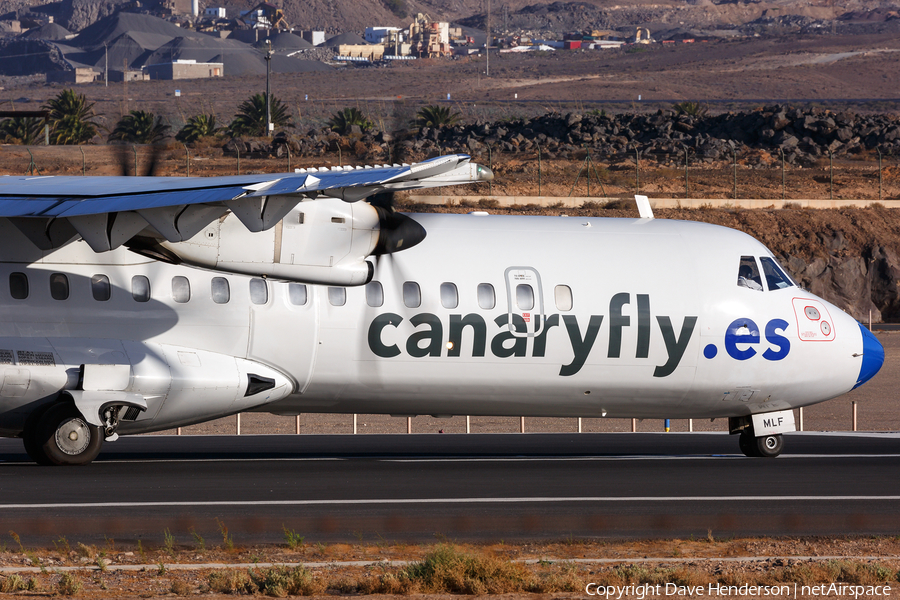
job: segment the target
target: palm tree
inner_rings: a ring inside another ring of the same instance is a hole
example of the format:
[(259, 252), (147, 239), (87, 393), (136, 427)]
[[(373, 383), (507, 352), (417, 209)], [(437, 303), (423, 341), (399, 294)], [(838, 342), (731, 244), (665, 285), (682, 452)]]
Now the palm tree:
[(48, 121), (51, 129), (50, 134), (50, 141), (54, 144), (66, 145), (87, 143), (97, 135), (99, 126), (93, 119), (97, 116), (93, 109), (94, 103), (88, 103), (85, 96), (77, 94), (72, 89), (66, 89), (41, 107), (50, 111)]
[[(266, 123), (266, 103), (265, 94), (260, 93), (252, 96), (243, 102), (238, 108), (238, 113), (228, 128), (231, 135), (235, 137), (244, 135), (249, 136), (261, 136), (266, 135), (265, 127)], [(278, 128), (295, 127), (289, 112), (289, 108), (272, 94), (270, 107), (271, 115), (271, 123)]]
[(684, 101), (679, 103), (673, 104), (674, 111), (679, 115), (684, 114), (695, 117), (703, 117), (708, 111), (708, 106), (703, 106), (700, 102)]
[(162, 117), (157, 117), (151, 111), (133, 111), (119, 120), (109, 137), (109, 141), (119, 141), (140, 144), (153, 144), (163, 141), (168, 135), (169, 126), (164, 123)]
[(27, 145), (31, 145), (39, 140), (45, 124), (45, 119), (29, 117), (12, 117), (0, 121), (0, 139), (5, 143)]
[(437, 128), (454, 125), (459, 121), (461, 117), (459, 113), (452, 113), (450, 108), (436, 105), (430, 105), (422, 108), (418, 111), (416, 116), (415, 125), (419, 127), (426, 127)]
[(347, 135), (353, 126), (357, 126), (364, 131), (373, 127), (373, 124), (356, 108), (346, 108), (341, 111), (334, 113), (328, 123), (331, 130), (343, 135)]
[(184, 127), (176, 134), (175, 139), (181, 142), (188, 143), (193, 142), (204, 137), (216, 136), (224, 127), (216, 127), (216, 115), (208, 114), (201, 114), (190, 117)]

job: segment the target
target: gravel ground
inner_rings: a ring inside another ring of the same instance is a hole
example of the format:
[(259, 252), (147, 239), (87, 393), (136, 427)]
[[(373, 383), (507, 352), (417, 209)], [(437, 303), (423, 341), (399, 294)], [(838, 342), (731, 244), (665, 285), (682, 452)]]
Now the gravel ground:
[[(858, 431), (900, 431), (900, 414), (894, 394), (900, 387), (900, 332), (878, 332), (877, 336), (886, 349), (886, 361), (880, 372), (864, 386), (840, 397), (804, 409), (804, 429), (810, 431), (852, 431), (852, 402), (857, 401)], [(259, 413), (242, 413), (240, 417), (240, 434), (296, 434), (298, 418)], [(352, 434), (353, 416), (344, 414), (304, 414), (299, 417), (299, 434)], [(394, 434), (407, 432), (407, 418), (362, 414), (357, 416), (357, 434)], [(412, 433), (466, 433), (466, 416), (439, 419), (428, 416), (419, 416), (411, 419)], [(470, 417), (470, 433), (511, 433), (520, 431), (520, 419), (516, 417)], [(578, 420), (571, 418), (547, 418), (527, 417), (525, 421), (525, 432), (577, 432)], [(181, 434), (200, 435), (237, 433), (237, 417), (233, 416), (183, 428)], [(584, 418), (581, 423), (583, 432), (612, 432), (629, 431), (633, 423), (626, 419)], [(727, 431), (727, 419), (717, 419), (712, 422), (705, 419), (692, 421), (693, 431)], [(662, 420), (639, 420), (636, 425), (639, 432), (665, 431)], [(671, 420), (671, 431), (689, 431), (689, 420)], [(173, 429), (160, 434), (174, 434)]]

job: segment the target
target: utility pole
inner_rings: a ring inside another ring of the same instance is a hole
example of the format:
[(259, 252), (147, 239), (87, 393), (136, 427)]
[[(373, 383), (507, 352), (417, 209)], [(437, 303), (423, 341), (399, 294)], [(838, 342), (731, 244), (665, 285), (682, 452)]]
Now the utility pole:
[(486, 53), (486, 77), (490, 76), (489, 68), (489, 64), (491, 33), (491, 5), (490, 0), (487, 0), (487, 17), (486, 24), (487, 34), (485, 47)]
[(270, 37), (267, 41), (267, 46), (268, 48), (265, 57), (267, 67), (266, 80), (266, 131), (265, 133), (266, 137), (271, 137), (272, 133), (271, 112), (271, 98), (270, 83), (272, 51), (271, 40)]
[(104, 74), (105, 86), (108, 87), (108, 81), (109, 83), (108, 74), (108, 46), (107, 42), (104, 42), (105, 54), (105, 69)]

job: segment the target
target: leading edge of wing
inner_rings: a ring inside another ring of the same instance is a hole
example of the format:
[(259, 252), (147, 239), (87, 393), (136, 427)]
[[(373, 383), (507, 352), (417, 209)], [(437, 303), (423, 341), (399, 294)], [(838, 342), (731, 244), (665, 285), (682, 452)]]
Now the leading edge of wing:
[[(342, 188), (372, 187), (389, 182), (417, 179), (415, 165), (339, 167), (329, 169), (310, 169), (297, 173), (267, 174), (215, 177), (196, 177), (16, 176), (0, 176), (0, 217), (23, 217), (56, 218), (138, 210), (191, 204), (225, 202), (246, 196), (293, 195), (315, 197), (317, 192)], [(469, 155), (454, 155), (456, 165), (468, 161)], [(434, 161), (447, 162), (448, 156), (416, 163), (422, 165)]]

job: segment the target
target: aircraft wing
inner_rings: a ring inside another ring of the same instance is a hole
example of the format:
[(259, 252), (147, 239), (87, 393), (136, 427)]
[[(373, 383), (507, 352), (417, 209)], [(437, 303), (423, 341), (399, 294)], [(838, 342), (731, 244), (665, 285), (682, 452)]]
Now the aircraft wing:
[(490, 170), (470, 162), (470, 156), (459, 154), (438, 157), (414, 164), (306, 169), (284, 174), (257, 174), (222, 177), (102, 177), (52, 176), (0, 177), (0, 218), (7, 218), (42, 250), (57, 248), (79, 235), (97, 252), (107, 251), (119, 246), (149, 226), (169, 242), (185, 241), (230, 210), (251, 231), (263, 231), (275, 225), (299, 202), (323, 196), (354, 202), (383, 191), (404, 190), (485, 181), (491, 178)]

